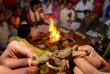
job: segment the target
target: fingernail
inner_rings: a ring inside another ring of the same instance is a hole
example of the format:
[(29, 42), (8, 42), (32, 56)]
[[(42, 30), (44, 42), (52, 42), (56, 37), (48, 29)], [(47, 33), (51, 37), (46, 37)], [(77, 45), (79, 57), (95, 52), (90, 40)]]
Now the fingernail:
[(34, 60), (32, 60), (32, 66), (35, 66), (39, 64), (39, 62)]
[(31, 66), (32, 59), (28, 59), (28, 66)]
[(38, 64), (38, 61), (30, 59), (28, 59), (28, 66), (38, 66), (39, 62)]

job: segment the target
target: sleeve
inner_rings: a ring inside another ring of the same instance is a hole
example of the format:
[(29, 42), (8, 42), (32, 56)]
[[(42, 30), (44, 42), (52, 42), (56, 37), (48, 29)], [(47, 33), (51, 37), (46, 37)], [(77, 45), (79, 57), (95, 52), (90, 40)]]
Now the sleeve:
[(78, 3), (75, 8), (75, 11), (80, 10), (80, 4)]
[(92, 11), (94, 7), (95, 6), (91, 3), (89, 3), (89, 9)]

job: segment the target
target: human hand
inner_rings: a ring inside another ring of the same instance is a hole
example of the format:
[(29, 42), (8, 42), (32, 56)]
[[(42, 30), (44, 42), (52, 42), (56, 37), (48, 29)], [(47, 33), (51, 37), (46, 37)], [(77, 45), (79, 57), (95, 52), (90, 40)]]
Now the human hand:
[[(102, 57), (97, 54), (94, 48), (89, 45), (84, 45), (82, 46), (78, 46), (77, 51), (75, 52), (73, 52), (73, 57), (77, 57), (75, 58), (81, 57), (82, 58), (83, 57), (84, 58), (95, 67), (98, 68), (100, 67), (103, 61), (104, 61)], [(96, 61), (97, 61), (97, 62), (96, 63)]]
[(1, 58), (17, 58), (15, 59), (20, 58), (29, 58), (34, 59), (36, 57), (35, 53), (33, 53), (32, 49), (28, 47), (24, 44), (16, 41), (13, 41), (9, 43), (6, 49), (2, 55), (1, 54)]
[[(38, 70), (37, 64), (34, 63), (33, 65), (33, 61), (32, 61), (35, 57), (36, 56), (32, 51), (32, 50), (23, 44), (16, 41), (14, 41), (10, 43), (9, 44), (4, 52), (1, 56), (0, 60), (0, 64), (1, 66), (0, 67), (3, 66), (3, 68), (0, 68), (0, 73), (4, 74), (8, 74), (6, 73), (11, 74), (18, 74), (16, 73), (21, 74), (35, 74), (39, 71)], [(6, 72), (2, 71), (5, 70), (6, 70)], [(34, 64), (36, 66), (33, 66)]]
[(75, 61), (74, 62), (76, 66), (73, 71), (74, 71), (74, 74), (104, 74), (99, 71), (93, 66), (89, 63), (83, 58), (77, 58), (73, 60)]
[(89, 63), (83, 58), (76, 58), (78, 59), (74, 59), (74, 62), (76, 66), (75, 65), (74, 71), (73, 69), (74, 74), (110, 74), (110, 72), (104, 72), (100, 71), (94, 67), (94, 66)]
[(75, 57), (80, 57), (89, 56), (93, 56), (94, 53), (95, 55), (94, 48), (89, 45), (78, 46), (76, 45), (71, 48), (73, 49), (72, 56)]

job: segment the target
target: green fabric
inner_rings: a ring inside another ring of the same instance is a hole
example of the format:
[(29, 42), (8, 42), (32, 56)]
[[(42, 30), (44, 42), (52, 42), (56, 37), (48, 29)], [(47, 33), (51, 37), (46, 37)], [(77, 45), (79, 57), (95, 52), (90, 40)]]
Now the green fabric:
[(49, 67), (46, 65), (41, 65), (40, 68), (40, 74), (47, 74), (49, 71)]
[(107, 57), (110, 53), (110, 41), (103, 55), (104, 58), (107, 59)]
[(23, 43), (29, 47), (35, 52), (37, 56), (40, 56), (46, 53), (51, 53), (49, 51), (43, 50), (36, 47), (35, 47), (31, 44), (25, 39), (21, 38), (17, 36), (14, 36), (10, 38), (10, 41), (14, 41), (15, 40)]
[(110, 29), (108, 30), (107, 31), (107, 36), (110, 36)]

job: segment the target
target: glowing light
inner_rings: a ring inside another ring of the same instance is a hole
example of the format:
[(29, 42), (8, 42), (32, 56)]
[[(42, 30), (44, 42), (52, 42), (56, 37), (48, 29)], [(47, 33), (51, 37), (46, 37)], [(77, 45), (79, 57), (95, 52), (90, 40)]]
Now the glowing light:
[(51, 18), (49, 18), (50, 22), (49, 33), (50, 31), (50, 43), (53, 43), (59, 41), (61, 37), (60, 34), (59, 30), (57, 28), (54, 23), (54, 20)]

